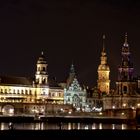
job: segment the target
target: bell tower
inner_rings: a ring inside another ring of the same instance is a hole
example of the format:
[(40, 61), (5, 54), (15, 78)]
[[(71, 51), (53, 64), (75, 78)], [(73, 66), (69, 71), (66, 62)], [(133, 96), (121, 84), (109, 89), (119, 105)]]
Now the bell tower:
[(44, 54), (45, 53), (41, 52), (41, 55), (38, 60), (36, 66), (37, 64), (37, 68), (35, 76), (35, 82), (38, 84), (43, 85), (47, 85), (48, 84), (48, 80), (47, 67), (47, 63), (45, 59)]
[(117, 93), (121, 95), (132, 95), (130, 94), (134, 93), (134, 91), (136, 87), (136, 83), (133, 76), (134, 72), (133, 63), (131, 62), (130, 55), (131, 55), (129, 46), (127, 36), (127, 32), (125, 35), (125, 39), (124, 43), (122, 47), (121, 53), (122, 59), (120, 66), (118, 68), (118, 81), (116, 83)]
[(101, 53), (101, 62), (98, 68), (98, 78), (97, 82), (98, 88), (101, 92), (106, 92), (104, 93), (109, 94), (110, 88), (110, 81), (109, 77), (110, 69), (107, 63), (107, 58), (105, 48), (105, 35), (103, 35), (103, 49)]

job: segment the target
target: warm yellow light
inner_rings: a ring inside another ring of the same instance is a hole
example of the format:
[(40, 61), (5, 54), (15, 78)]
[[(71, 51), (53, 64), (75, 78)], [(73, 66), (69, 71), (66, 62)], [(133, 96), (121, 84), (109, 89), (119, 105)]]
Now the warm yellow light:
[(115, 106), (113, 104), (112, 108), (115, 109)]
[(99, 115), (102, 115), (104, 113), (100, 112), (99, 111)]
[(124, 102), (123, 107), (126, 107), (126, 104)]
[(120, 113), (123, 115), (124, 115), (124, 112)]

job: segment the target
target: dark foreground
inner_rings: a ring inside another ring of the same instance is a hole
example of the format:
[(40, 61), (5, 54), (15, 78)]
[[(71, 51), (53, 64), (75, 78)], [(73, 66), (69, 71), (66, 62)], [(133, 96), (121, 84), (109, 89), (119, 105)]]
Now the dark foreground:
[(133, 139), (140, 139), (140, 130), (46, 130), (42, 131), (18, 130), (3, 130), (5, 131), (0, 131), (0, 138), (9, 139), (20, 139), (18, 140), (25, 139), (23, 140), (30, 139), (38, 139), (57, 140), (63, 140), (61, 139), (70, 140), (78, 140), (85, 139), (83, 140), (93, 139), (95, 140), (96, 138), (101, 139), (99, 138), (107, 139), (116, 139), (121, 138), (126, 139), (124, 138)]

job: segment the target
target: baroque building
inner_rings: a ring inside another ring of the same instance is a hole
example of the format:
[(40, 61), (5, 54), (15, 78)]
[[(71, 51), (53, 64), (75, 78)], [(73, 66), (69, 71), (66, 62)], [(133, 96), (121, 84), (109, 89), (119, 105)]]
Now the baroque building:
[(109, 80), (110, 69), (107, 63), (107, 58), (105, 50), (105, 35), (103, 35), (103, 49), (101, 53), (101, 62), (98, 68), (98, 78), (97, 83), (98, 87), (97, 85), (98, 89), (102, 92), (100, 93), (104, 93), (109, 94), (110, 88), (110, 78)]
[(64, 90), (64, 104), (69, 104), (73, 105), (74, 108), (79, 109), (84, 108), (86, 104), (86, 90), (81, 87), (76, 77), (74, 66), (72, 63), (70, 70), (69, 76), (66, 83)]
[(0, 112), (3, 114), (19, 114), (26, 113), (30, 114), (41, 113), (45, 113), (45, 111), (49, 110), (48, 105), (49, 104), (55, 104), (53, 105), (63, 104), (64, 100), (64, 90), (53, 81), (48, 78), (47, 67), (47, 63), (44, 56), (43, 51), (37, 62), (37, 66), (35, 76), (35, 78), (22, 77), (8, 76), (0, 76)]

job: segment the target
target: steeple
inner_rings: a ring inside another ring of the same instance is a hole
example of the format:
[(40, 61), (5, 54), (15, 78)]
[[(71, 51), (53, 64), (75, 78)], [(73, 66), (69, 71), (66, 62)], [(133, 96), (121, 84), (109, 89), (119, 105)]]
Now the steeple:
[(69, 87), (69, 86), (72, 82), (76, 76), (75, 71), (74, 65), (72, 61), (72, 63), (70, 69), (69, 76), (67, 80), (67, 87)]
[(72, 62), (70, 70), (70, 74), (71, 73), (75, 74), (75, 71), (73, 62)]
[(127, 33), (125, 35), (125, 41), (122, 47), (122, 53), (121, 51), (122, 58), (122, 62), (119, 68), (119, 73), (118, 80), (129, 80), (133, 78), (133, 64), (131, 62), (130, 55), (131, 55), (128, 42)]
[(123, 46), (128, 47), (129, 46), (127, 36), (127, 31), (125, 34), (125, 41), (123, 45)]
[(105, 49), (105, 35), (103, 35), (103, 48), (101, 54), (101, 64), (107, 64), (107, 59)]
[(110, 81), (109, 77), (110, 69), (107, 63), (107, 58), (105, 48), (105, 35), (103, 35), (103, 48), (101, 54), (101, 62), (98, 68), (98, 81), (97, 79), (98, 89), (102, 92), (106, 92), (104, 93), (109, 94), (110, 88)]
[(103, 35), (103, 51), (101, 52), (105, 52), (105, 35)]
[(134, 72), (133, 63), (131, 61), (130, 57), (131, 55), (129, 46), (128, 41), (128, 36), (126, 32), (125, 34), (125, 38), (124, 43), (122, 47), (121, 55), (122, 57), (120, 66), (118, 68), (118, 79), (116, 83), (117, 87), (117, 93), (120, 94), (126, 94), (128, 95), (133, 94), (133, 90), (131, 89), (134, 89), (136, 85), (135, 84), (133, 76)]

